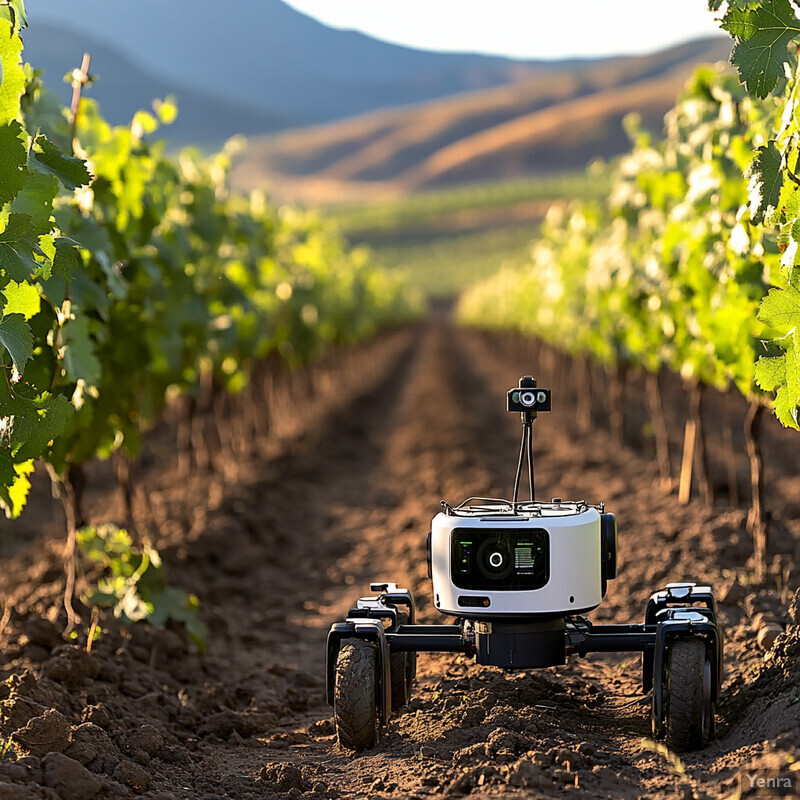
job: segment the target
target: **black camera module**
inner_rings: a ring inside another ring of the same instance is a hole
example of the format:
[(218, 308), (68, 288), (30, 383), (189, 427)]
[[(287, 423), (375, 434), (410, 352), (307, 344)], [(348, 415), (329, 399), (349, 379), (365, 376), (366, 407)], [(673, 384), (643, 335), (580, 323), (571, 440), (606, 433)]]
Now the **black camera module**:
[(529, 389), (523, 389), (517, 388), (508, 391), (507, 410), (513, 412), (545, 412), (551, 410), (551, 390), (535, 388)]
[(463, 527), (452, 530), (451, 548), (452, 583), (460, 589), (502, 591), (539, 589), (549, 581), (549, 537), (546, 530), (537, 528), (521, 530), (503, 529), (480, 529)]

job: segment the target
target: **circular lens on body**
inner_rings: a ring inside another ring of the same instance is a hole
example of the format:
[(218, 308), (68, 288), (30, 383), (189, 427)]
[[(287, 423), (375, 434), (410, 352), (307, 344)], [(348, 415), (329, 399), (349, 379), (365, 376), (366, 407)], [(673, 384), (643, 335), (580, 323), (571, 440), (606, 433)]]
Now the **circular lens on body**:
[(494, 537), (484, 541), (478, 549), (476, 556), (478, 568), (482, 575), (490, 580), (497, 581), (505, 579), (512, 573), (514, 563), (507, 544)]

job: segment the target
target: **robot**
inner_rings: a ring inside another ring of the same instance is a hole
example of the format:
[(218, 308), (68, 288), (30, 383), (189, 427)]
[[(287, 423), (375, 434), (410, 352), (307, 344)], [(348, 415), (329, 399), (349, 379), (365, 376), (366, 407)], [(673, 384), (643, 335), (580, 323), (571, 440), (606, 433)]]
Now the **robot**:
[[(416, 624), (413, 596), (392, 582), (370, 584), (372, 595), (359, 598), (343, 622), (333, 623), (327, 638), (326, 677), (327, 702), (333, 706), (339, 743), (350, 750), (364, 750), (375, 746), (391, 714), (409, 701), (416, 672), (416, 655), (420, 652), (452, 652), (474, 657), (477, 663), (516, 671), (564, 665), (568, 656), (614, 651), (642, 653), (642, 691), (652, 693), (652, 734), (678, 752), (700, 749), (714, 739), (715, 713), (722, 678), (723, 646), (712, 588), (692, 583), (670, 583), (649, 597), (642, 624), (594, 624), (583, 615), (597, 608), (617, 573), (617, 523), (602, 503), (535, 499), (532, 426), (539, 413), (551, 411), (551, 390), (539, 388), (529, 375), (507, 393), (507, 410), (521, 414), (522, 436), (512, 500), (472, 497), (453, 507), (443, 500), (427, 538), (427, 559), (435, 609), (456, 621), (449, 624)], [(518, 500), (523, 466), (527, 457), (530, 500)]]

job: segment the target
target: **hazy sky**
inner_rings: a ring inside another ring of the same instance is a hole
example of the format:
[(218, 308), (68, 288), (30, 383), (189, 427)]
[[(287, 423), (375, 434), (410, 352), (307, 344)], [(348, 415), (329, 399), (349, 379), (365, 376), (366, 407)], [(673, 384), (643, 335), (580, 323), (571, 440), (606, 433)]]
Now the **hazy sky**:
[(707, 0), (553, 0), (285, 0), (290, 5), (332, 26), (356, 29), (382, 39), (426, 49), (469, 51), (535, 58), (646, 52), (692, 38), (721, 32), (707, 9)]

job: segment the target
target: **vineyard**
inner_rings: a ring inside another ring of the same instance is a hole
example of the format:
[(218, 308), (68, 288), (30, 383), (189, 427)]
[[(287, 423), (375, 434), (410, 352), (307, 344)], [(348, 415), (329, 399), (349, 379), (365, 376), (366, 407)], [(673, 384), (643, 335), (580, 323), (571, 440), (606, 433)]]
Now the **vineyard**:
[[(702, 403), (704, 387), (735, 388), (749, 400), (745, 429), (751, 465), (752, 506), (748, 525), (755, 538), (755, 564), (763, 566), (766, 549), (758, 427), (764, 404), (770, 404), (782, 425), (799, 430), (800, 374), (797, 370), (798, 288), (796, 228), (797, 180), (794, 174), (797, 76), (781, 81), (786, 97), (767, 97), (783, 73), (765, 83), (750, 60), (750, 36), (737, 44), (732, 55), (745, 85), (721, 67), (700, 68), (665, 121), (666, 138), (656, 144), (629, 120), (634, 149), (618, 163), (607, 201), (552, 207), (528, 265), (507, 271), (471, 288), (462, 299), (458, 314), (465, 323), (522, 330), (586, 362), (582, 424), (589, 424), (592, 387), (588, 359), (605, 366), (613, 394), (621, 407), (628, 367), (649, 372), (648, 400), (663, 479), (671, 477), (658, 375), (664, 368), (680, 375), (691, 398), (691, 415), (687, 422), (680, 492), (684, 502), (690, 497), (692, 461), (706, 505), (713, 501), (713, 488), (709, 482)], [(724, 17), (725, 28), (743, 37), (768, 13), (767, 8), (741, 11), (735, 6)], [(770, 12), (795, 17), (788, 3), (769, 4)], [(621, 442), (622, 408), (611, 417), (617, 440)], [(755, 83), (752, 98), (744, 88)]]
[[(272, 204), (263, 191), (240, 195), (229, 187), (237, 140), (218, 153), (170, 152), (161, 137), (180, 110), (166, 98), (122, 126), (110, 126), (91, 97), (91, 58), (71, 72), (72, 105), (62, 109), (24, 58), (24, 1), (0, 0), (0, 508), (0, 800), (202, 800), (475, 797), (723, 798), (756, 796), (745, 775), (790, 775), (797, 790), (800, 739), (800, 447), (800, 147), (800, 26), (789, 0), (711, 0), (710, 8), (733, 39), (732, 64), (700, 67), (668, 114), (661, 140), (628, 119), (631, 152), (589, 174), (453, 190), (328, 215)], [(519, 422), (504, 410), (504, 392), (526, 373), (553, 390), (553, 412), (536, 423), (537, 494), (603, 501), (619, 520), (619, 573), (592, 619), (601, 623), (639, 623), (651, 591), (673, 580), (713, 584), (726, 657), (714, 739), (705, 749), (676, 752), (653, 735), (638, 655), (602, 653), (543, 670), (503, 670), (460, 655), (422, 652), (411, 699), (395, 712), (375, 748), (356, 753), (342, 746), (325, 693), (325, 636), (374, 579), (391, 580), (413, 592), (420, 623), (442, 624), (426, 564), (426, 535), (441, 500), (511, 496)], [(494, 230), (428, 239), (428, 229), (463, 216), (551, 202), (543, 221)], [(384, 250), (353, 246), (340, 230), (356, 241), (384, 241)]]
[(74, 103), (66, 114), (52, 102), (35, 75), (20, 64), (22, 6), (14, 3), (2, 7), (3, 68), (2, 145), (9, 179), (3, 183), (3, 301), (0, 340), (3, 344), (4, 440), (0, 500), (12, 518), (21, 512), (34, 459), (42, 458), (70, 503), (71, 527), (82, 523), (75, 473), (91, 457), (138, 453), (141, 432), (158, 419), (169, 396), (204, 402), (223, 392), (240, 393), (249, 386), (256, 366), (273, 357), (292, 365), (306, 362), (330, 346), (348, 344), (373, 335), (379, 326), (404, 321), (420, 311), (417, 301), (394, 280), (369, 266), (365, 253), (347, 250), (342, 241), (311, 215), (269, 207), (262, 196), (234, 197), (225, 188), (231, 148), (207, 159), (187, 150), (175, 162), (164, 157), (164, 144), (147, 138), (176, 115), (176, 108), (167, 101), (155, 104), (156, 114), (138, 112), (128, 127), (110, 128), (91, 101), (81, 97), (81, 89), (89, 80), (88, 61), (73, 73)]
[(367, 205), (347, 205), (332, 208), (329, 215), (346, 234), (354, 238), (373, 238), (378, 231), (402, 229), (425, 229), (442, 223), (442, 218), (471, 212), (476, 213), (538, 202), (551, 203), (555, 200), (578, 196), (601, 197), (608, 189), (603, 174), (566, 173), (533, 179), (469, 185), (447, 190), (429, 191), (397, 200)]

